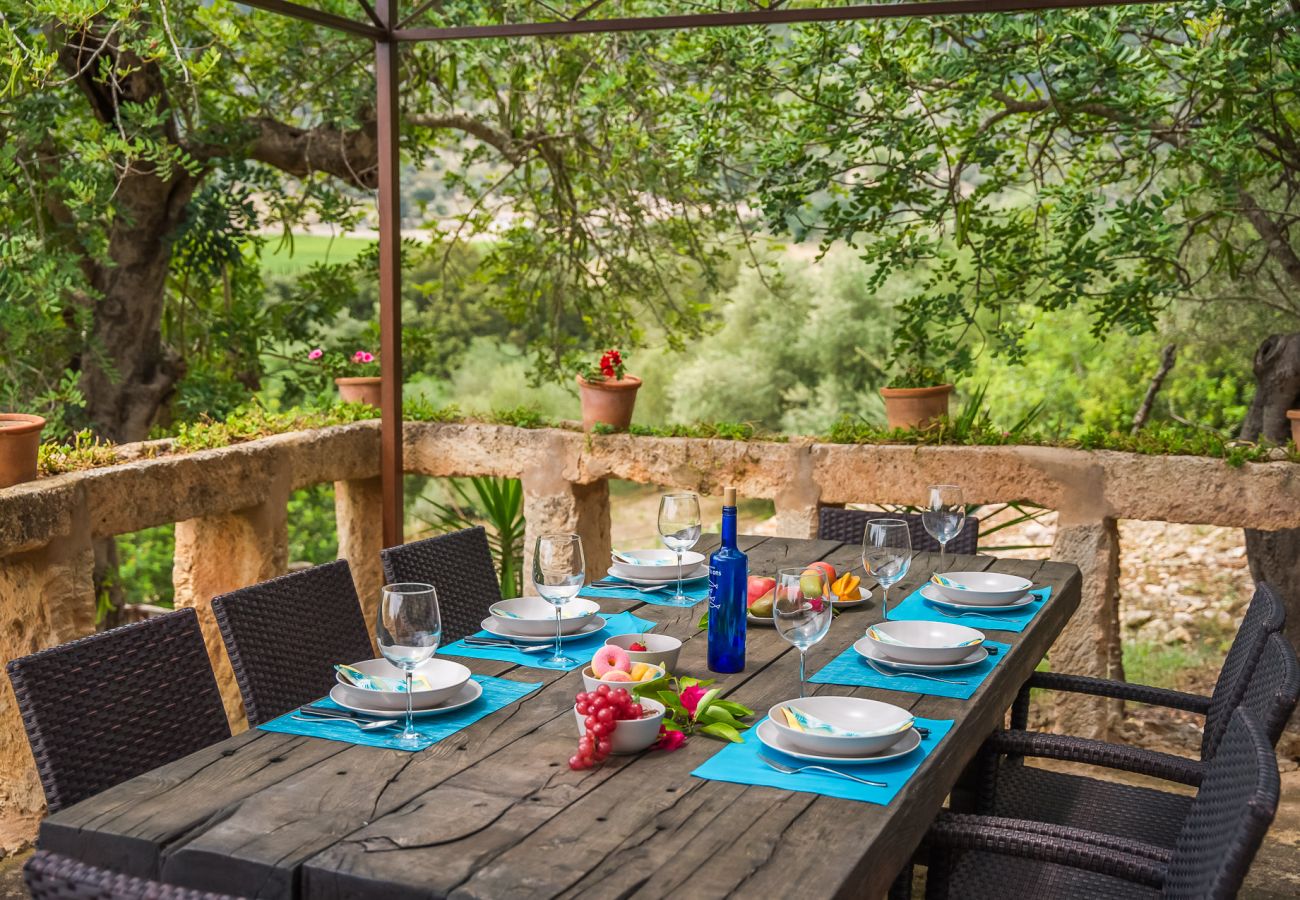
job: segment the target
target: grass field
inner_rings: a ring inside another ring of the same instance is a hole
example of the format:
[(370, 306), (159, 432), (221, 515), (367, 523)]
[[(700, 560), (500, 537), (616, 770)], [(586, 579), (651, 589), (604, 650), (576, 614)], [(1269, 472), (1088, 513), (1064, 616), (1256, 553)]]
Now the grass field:
[(312, 264), (325, 262), (338, 263), (345, 262), (355, 257), (374, 241), (369, 239), (352, 237), (332, 237), (319, 235), (295, 234), (291, 242), (282, 241), (279, 236), (270, 237), (265, 247), (262, 262), (264, 274), (270, 276), (294, 275), (306, 271)]

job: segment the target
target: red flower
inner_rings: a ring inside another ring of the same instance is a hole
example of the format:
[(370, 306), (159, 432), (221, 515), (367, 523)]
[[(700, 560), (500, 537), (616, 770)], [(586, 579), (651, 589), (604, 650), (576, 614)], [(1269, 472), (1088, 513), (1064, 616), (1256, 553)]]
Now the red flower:
[(670, 752), (680, 748), (686, 741), (686, 735), (680, 731), (669, 731), (661, 726), (659, 739), (654, 748)]
[(683, 706), (689, 715), (693, 718), (700, 701), (707, 692), (706, 689), (697, 685), (691, 685), (680, 692), (679, 698)]

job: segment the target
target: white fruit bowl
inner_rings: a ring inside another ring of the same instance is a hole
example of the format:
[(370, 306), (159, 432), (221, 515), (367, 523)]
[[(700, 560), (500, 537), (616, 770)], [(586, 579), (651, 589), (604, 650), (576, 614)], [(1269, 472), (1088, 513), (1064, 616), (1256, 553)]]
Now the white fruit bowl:
[[(854, 757), (877, 753), (897, 742), (912, 727), (914, 719), (911, 713), (897, 706), (864, 698), (826, 695), (784, 701), (770, 708), (769, 719), (777, 729), (783, 741), (796, 750), (818, 755)], [(834, 735), (800, 731), (789, 726), (780, 710), (784, 706), (790, 706), (821, 721), (853, 733), (849, 735)]]
[[(527, 637), (552, 637), (556, 631), (556, 620), (555, 607), (541, 597), (532, 596), (499, 601), (488, 607), (492, 617), (506, 630)], [(584, 628), (600, 610), (599, 604), (591, 600), (582, 598), (573, 598), (561, 608), (560, 630), (562, 634), (571, 634)]]
[(634, 687), (662, 677), (667, 673), (663, 666), (657, 666), (658, 672), (654, 679), (647, 679), (647, 681), (615, 681), (603, 680), (596, 677), (591, 666), (582, 668), (582, 676), (586, 692), (594, 692), (602, 685), (606, 685), (613, 689), (621, 687), (630, 690)]
[[(447, 659), (432, 657), (415, 669), (413, 674), (425, 677), (430, 683), (432, 689), (412, 691), (411, 704), (414, 709), (429, 709), (438, 705), (460, 690), (470, 678), (471, 672), (466, 666)], [(346, 681), (339, 673), (335, 678), (342, 687), (344, 696), (357, 706), (373, 709), (406, 711), (406, 692), (373, 690), (356, 686)], [(406, 672), (385, 659), (381, 658), (352, 663), (352, 667), (368, 675), (404, 681)]]
[(952, 572), (932, 574), (931, 581), (943, 596), (952, 601), (959, 603), (990, 605), (1006, 605), (1022, 597), (1032, 587), (1033, 582), (1022, 577), (993, 572)]
[[(668, 634), (648, 633), (619, 635), (608, 638), (605, 643), (623, 649), (633, 663), (645, 663), (663, 668), (670, 672), (675, 670), (682, 645), (681, 641)], [(641, 643), (648, 648), (644, 651), (634, 651), (629, 649), (633, 643)]]
[[(611, 753), (618, 755), (637, 753), (648, 748), (657, 741), (665, 710), (662, 704), (652, 699), (647, 698), (638, 701), (646, 714), (641, 720), (619, 720), (611, 738)], [(584, 736), (586, 731), (585, 717), (579, 714), (575, 703), (573, 710), (579, 737)]]
[(874, 624), (866, 630), (866, 639), (875, 651), (889, 658), (902, 662), (939, 665), (960, 662), (985, 640), (984, 634), (976, 629), (954, 623), (898, 620)]

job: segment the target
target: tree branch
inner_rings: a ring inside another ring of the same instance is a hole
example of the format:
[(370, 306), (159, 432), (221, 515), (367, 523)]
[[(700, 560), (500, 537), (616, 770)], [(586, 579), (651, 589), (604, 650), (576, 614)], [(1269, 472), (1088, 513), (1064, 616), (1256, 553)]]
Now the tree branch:
[[(357, 129), (345, 130), (329, 125), (321, 125), (308, 129), (303, 129), (266, 117), (259, 117), (252, 122), (258, 132), (246, 149), (249, 158), (267, 164), (296, 177), (304, 177), (314, 172), (323, 172), (363, 189), (374, 189), (378, 182), (378, 156), (376, 123), (372, 120)], [(206, 154), (195, 152), (200, 157)]]

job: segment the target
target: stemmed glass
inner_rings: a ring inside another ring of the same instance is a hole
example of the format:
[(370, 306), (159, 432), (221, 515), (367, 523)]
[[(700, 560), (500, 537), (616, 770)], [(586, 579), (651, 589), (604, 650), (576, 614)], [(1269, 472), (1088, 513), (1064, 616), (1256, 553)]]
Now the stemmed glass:
[(911, 543), (908, 525), (904, 520), (883, 518), (869, 520), (864, 535), (862, 558), (865, 571), (883, 587), (882, 617), (888, 617), (888, 592), (890, 587), (905, 576), (910, 566), (911, 556)]
[(965, 511), (961, 488), (955, 485), (941, 484), (928, 487), (929, 497), (928, 504), (922, 513), (922, 522), (926, 531), (941, 545), (939, 571), (943, 571), (946, 545), (961, 529), (965, 516)]
[(701, 536), (702, 524), (698, 494), (688, 492), (665, 494), (661, 498), (658, 520), (658, 529), (665, 546), (675, 551), (678, 570), (677, 593), (670, 599), (663, 601), (666, 605), (688, 606), (696, 602), (684, 594), (682, 572), (682, 554), (695, 546)]
[(829, 581), (823, 571), (817, 569), (795, 568), (778, 569), (773, 608), (774, 625), (779, 634), (800, 651), (799, 683), (801, 699), (805, 696), (805, 655), (808, 648), (822, 640), (827, 634), (832, 618), (832, 607)]
[(406, 727), (397, 740), (399, 746), (409, 749), (419, 749), (424, 739), (413, 727), (412, 684), (414, 670), (431, 657), (439, 646), (442, 630), (437, 593), (432, 585), (420, 583), (403, 583), (383, 586), (377, 618), (376, 637), (381, 654), (392, 664), (405, 672), (406, 688)]
[(578, 660), (562, 655), (562, 608), (580, 592), (585, 580), (585, 560), (580, 535), (569, 533), (549, 533), (538, 536), (533, 559), (533, 580), (538, 593), (554, 606), (556, 614), (556, 640), (553, 655), (544, 661), (549, 667), (568, 668), (578, 664)]

